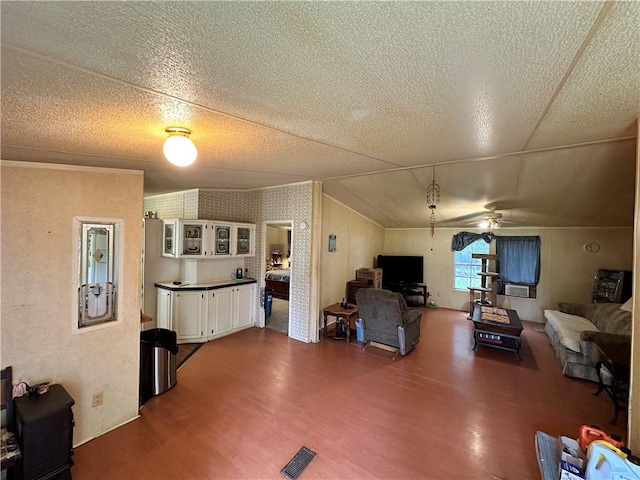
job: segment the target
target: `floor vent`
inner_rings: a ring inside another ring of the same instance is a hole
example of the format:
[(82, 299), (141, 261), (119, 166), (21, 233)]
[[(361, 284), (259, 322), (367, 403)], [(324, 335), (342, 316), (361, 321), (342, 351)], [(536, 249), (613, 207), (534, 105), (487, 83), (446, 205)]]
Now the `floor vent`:
[(292, 480), (296, 480), (305, 468), (306, 468), (316, 455), (316, 453), (306, 447), (303, 446), (281, 471), (284, 476)]

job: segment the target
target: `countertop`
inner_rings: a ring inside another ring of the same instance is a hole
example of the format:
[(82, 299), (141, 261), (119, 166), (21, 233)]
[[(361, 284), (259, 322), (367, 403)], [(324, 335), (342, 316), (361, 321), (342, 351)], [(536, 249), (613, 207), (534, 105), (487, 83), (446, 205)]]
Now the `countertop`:
[(233, 279), (210, 282), (199, 283), (183, 282), (179, 285), (177, 285), (172, 282), (162, 282), (154, 283), (155, 287), (167, 290), (174, 291), (210, 290), (230, 287), (238, 285), (257, 283), (256, 279), (250, 278), (244, 278), (242, 279)]

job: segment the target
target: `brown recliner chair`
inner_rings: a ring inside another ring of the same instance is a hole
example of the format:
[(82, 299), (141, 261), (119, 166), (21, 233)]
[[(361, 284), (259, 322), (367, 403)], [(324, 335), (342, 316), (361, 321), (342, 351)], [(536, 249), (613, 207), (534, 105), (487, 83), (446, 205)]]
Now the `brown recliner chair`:
[(393, 358), (399, 353), (405, 356), (419, 343), (422, 312), (417, 310), (409, 310), (402, 294), (381, 289), (368, 288), (358, 290), (356, 296), (358, 312), (363, 324), (365, 347), (373, 342), (396, 348), (396, 353)]

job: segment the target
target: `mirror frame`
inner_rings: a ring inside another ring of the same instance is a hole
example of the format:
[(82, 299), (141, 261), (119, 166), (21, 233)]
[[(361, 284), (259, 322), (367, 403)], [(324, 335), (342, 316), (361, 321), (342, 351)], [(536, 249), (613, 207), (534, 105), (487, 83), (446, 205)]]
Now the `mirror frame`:
[[(122, 254), (120, 250), (123, 244), (122, 239), (123, 221), (119, 219), (94, 218), (74, 217), (74, 245), (77, 251), (74, 257), (73, 275), (75, 279), (74, 300), (73, 331), (78, 332), (100, 327), (105, 327), (119, 323), (120, 301), (119, 286), (122, 275)], [(91, 240), (95, 240), (100, 231), (108, 236), (97, 251), (91, 244)], [(106, 264), (100, 269), (103, 273), (97, 279), (98, 267), (102, 264)]]

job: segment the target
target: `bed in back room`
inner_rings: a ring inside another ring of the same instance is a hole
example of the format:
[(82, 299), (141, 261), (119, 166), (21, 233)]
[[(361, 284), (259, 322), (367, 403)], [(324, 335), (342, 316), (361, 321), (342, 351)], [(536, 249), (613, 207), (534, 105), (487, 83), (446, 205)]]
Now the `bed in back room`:
[(266, 288), (272, 290), (274, 298), (289, 300), (290, 269), (285, 270), (273, 270), (266, 272)]

